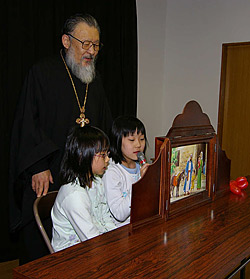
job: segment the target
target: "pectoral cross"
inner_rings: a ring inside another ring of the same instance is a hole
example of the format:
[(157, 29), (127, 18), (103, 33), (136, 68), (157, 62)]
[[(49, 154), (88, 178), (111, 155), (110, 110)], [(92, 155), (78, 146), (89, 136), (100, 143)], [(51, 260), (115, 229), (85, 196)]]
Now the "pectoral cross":
[(85, 118), (85, 114), (83, 113), (81, 113), (79, 118), (76, 119), (76, 123), (80, 125), (82, 127), (84, 127), (87, 123), (88, 125), (90, 121), (88, 120), (90, 119)]

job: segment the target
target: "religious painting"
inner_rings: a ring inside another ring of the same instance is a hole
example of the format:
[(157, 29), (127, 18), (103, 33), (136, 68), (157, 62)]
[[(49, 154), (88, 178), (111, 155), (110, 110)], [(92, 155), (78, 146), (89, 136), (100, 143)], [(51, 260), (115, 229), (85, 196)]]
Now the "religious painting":
[(166, 170), (161, 173), (161, 183), (162, 186), (161, 205), (163, 217), (165, 213), (166, 219), (171, 218), (180, 214), (184, 214), (188, 211), (213, 201), (215, 197), (216, 188), (218, 177), (217, 169), (218, 161), (218, 146), (216, 133), (210, 122), (208, 115), (202, 112), (200, 105), (196, 101), (192, 100), (186, 104), (182, 112), (174, 118), (173, 123), (166, 136), (155, 137), (155, 153), (158, 157), (160, 152), (164, 151), (165, 156), (162, 160), (162, 170)]
[(171, 151), (170, 179), (170, 203), (183, 199), (202, 192), (206, 190), (206, 180), (207, 152), (207, 143), (199, 143), (197, 144), (193, 144), (181, 146), (173, 147)]

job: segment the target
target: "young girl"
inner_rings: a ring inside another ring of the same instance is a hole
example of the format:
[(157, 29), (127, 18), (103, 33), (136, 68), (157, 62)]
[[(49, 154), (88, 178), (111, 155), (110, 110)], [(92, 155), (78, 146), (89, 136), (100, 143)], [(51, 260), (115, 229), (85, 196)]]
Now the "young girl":
[(51, 214), (53, 224), (52, 237), (52, 245), (55, 251), (58, 251), (106, 232), (115, 228), (115, 224), (111, 218), (109, 210), (104, 193), (104, 189), (101, 178), (98, 176), (103, 174), (108, 164), (109, 160), (107, 151), (109, 147), (109, 140), (105, 134), (97, 128), (89, 126), (82, 127), (78, 126), (72, 129), (67, 139), (64, 156), (61, 165), (60, 176), (60, 182), (61, 186), (54, 204)]
[(103, 177), (104, 184), (107, 200), (113, 219), (118, 227), (130, 223), (131, 194), (132, 190), (132, 184), (136, 182), (143, 174), (148, 166), (148, 164), (143, 165), (142, 167), (138, 164), (137, 153), (140, 152), (145, 152), (147, 139), (146, 138), (146, 132), (143, 123), (137, 118), (130, 116), (121, 116), (114, 120), (112, 127), (110, 138), (110, 155), (111, 159), (108, 168)]

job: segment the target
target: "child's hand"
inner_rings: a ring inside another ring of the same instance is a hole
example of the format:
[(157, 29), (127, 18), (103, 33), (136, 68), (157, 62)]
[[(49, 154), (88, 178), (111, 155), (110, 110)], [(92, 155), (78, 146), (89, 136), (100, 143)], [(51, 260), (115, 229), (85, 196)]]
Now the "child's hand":
[(150, 164), (148, 163), (146, 163), (141, 167), (140, 172), (141, 177), (143, 177), (143, 176), (145, 173), (147, 169)]

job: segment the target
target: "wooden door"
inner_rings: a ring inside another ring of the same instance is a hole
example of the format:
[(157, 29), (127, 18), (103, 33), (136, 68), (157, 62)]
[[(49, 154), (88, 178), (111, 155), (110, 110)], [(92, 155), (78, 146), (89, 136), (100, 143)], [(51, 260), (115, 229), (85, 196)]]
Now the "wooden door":
[(219, 141), (222, 148), (226, 153), (228, 158), (231, 159), (231, 179), (235, 179), (239, 176), (245, 176), (250, 175), (250, 42), (245, 43), (223, 44), (222, 51), (222, 65), (221, 78), (220, 99), (219, 108), (218, 129), (217, 129)]

